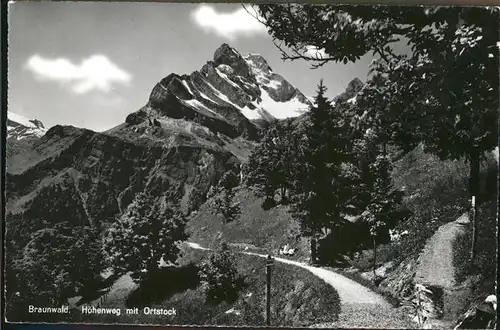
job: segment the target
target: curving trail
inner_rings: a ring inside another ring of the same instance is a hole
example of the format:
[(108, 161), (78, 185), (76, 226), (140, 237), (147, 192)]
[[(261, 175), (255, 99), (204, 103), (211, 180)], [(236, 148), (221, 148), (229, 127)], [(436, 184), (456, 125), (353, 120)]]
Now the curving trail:
[[(318, 324), (312, 327), (345, 327), (350, 328), (357, 327), (370, 328), (397, 329), (410, 327), (405, 317), (402, 312), (391, 305), (380, 295), (367, 288), (360, 284), (332, 271), (318, 267), (311, 266), (305, 263), (300, 262), (277, 257), (273, 257), (275, 261), (306, 269), (333, 287), (338, 292), (341, 302), (342, 311), (338, 321), (333, 323), (323, 324)], [(211, 250), (196, 243), (188, 242), (186, 244), (193, 249), (204, 250)], [(257, 253), (240, 251), (244, 254), (267, 258), (267, 255)]]
[[(305, 263), (300, 262), (277, 257), (273, 257), (275, 261), (291, 265), (305, 269), (309, 271), (336, 289), (343, 304), (375, 304), (381, 307), (390, 307), (390, 305), (383, 297), (358, 283), (330, 270), (324, 269), (317, 267), (311, 266)], [(187, 245), (193, 249), (206, 250), (210, 250), (195, 243), (188, 242)], [(240, 251), (244, 254), (267, 258), (267, 255), (250, 252)]]
[(454, 243), (459, 236), (466, 235), (466, 225), (470, 223), (468, 214), (464, 214), (455, 221), (442, 225), (429, 240), (421, 254), (419, 259), (419, 263), (416, 271), (415, 282), (447, 289), (452, 289), (456, 286), (455, 279), (455, 267), (453, 263), (454, 257)]

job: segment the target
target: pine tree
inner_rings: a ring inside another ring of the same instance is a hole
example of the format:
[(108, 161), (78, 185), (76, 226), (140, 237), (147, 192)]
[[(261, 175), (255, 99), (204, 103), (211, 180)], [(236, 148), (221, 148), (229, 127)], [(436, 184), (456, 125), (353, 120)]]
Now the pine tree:
[(403, 221), (406, 215), (401, 206), (403, 194), (402, 191), (398, 190), (393, 187), (391, 178), (392, 164), (386, 149), (385, 138), (384, 134), (377, 135), (375, 129), (368, 129), (363, 138), (364, 145), (358, 149), (359, 155), (362, 159), (360, 163), (361, 167), (361, 175), (363, 183), (357, 191), (359, 204), (357, 205), (363, 209), (361, 216), (366, 223), (368, 223), (370, 234), (372, 238), (374, 256), (373, 259), (373, 270), (374, 278), (376, 278), (377, 238), (382, 235), (387, 235), (389, 230), (395, 226), (398, 220)]
[(304, 235), (311, 237), (311, 259), (314, 264), (317, 260), (317, 241), (321, 234), (335, 233), (340, 236), (340, 230), (345, 222), (344, 215), (347, 211), (350, 195), (350, 186), (347, 175), (350, 167), (349, 134), (348, 123), (343, 117), (341, 111), (333, 107), (330, 102), (325, 96), (326, 88), (321, 81), (318, 87), (315, 103), (310, 112), (310, 123), (305, 129), (306, 141), (297, 168), (294, 189), (294, 217), (300, 221)]
[(123, 215), (109, 228), (104, 241), (104, 245), (108, 260), (115, 274), (120, 275), (130, 272), (134, 281), (139, 281), (144, 279), (149, 275), (157, 271), (161, 261), (175, 263), (179, 253), (178, 242), (188, 239), (185, 230), (185, 218), (175, 205), (166, 205), (163, 209), (160, 202), (146, 193), (139, 193)]
[(284, 204), (288, 203), (290, 188), (291, 188), (294, 176), (294, 169), (293, 164), (298, 156), (295, 147), (295, 134), (293, 125), (291, 120), (286, 120), (279, 123), (276, 128), (276, 133), (272, 139), (274, 155), (276, 162), (276, 167), (273, 174), (274, 176), (274, 184), (279, 191), (280, 199), (279, 203)]
[(326, 168), (321, 168), (321, 161), (322, 146), (320, 141), (324, 133), (322, 125), (326, 123), (329, 118), (329, 110), (330, 106), (325, 96), (326, 88), (321, 80), (317, 90), (317, 94), (315, 98), (315, 105), (311, 108), (310, 115), (310, 123), (304, 132), (306, 136), (306, 146), (299, 162), (301, 165), (297, 174), (294, 196), (293, 214), (295, 218), (299, 220), (303, 234), (307, 236), (311, 237), (311, 261), (313, 264), (317, 262), (317, 243), (320, 232), (326, 227), (326, 212), (321, 204), (320, 197), (327, 197), (324, 195), (318, 195), (319, 176), (323, 176), (324, 181)]

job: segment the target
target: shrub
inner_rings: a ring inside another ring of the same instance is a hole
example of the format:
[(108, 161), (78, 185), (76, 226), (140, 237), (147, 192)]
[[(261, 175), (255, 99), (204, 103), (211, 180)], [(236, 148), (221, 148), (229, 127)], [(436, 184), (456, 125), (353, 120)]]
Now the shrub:
[(201, 205), (205, 202), (207, 194), (197, 188), (193, 188), (189, 196), (188, 206), (188, 213), (190, 213), (198, 210)]
[(220, 180), (218, 184), (215, 188), (211, 187), (208, 194), (209, 197), (212, 197), (212, 205), (216, 214), (221, 214), (224, 218), (225, 222), (229, 222), (235, 220), (239, 214), (241, 210), (239, 204), (234, 202), (235, 189), (238, 185), (239, 179), (233, 171), (227, 171)]
[(140, 193), (128, 209), (108, 230), (104, 242), (107, 259), (116, 274), (121, 275), (130, 271), (134, 281), (144, 280), (149, 275), (158, 270), (161, 258), (165, 262), (175, 262), (178, 256), (179, 250), (177, 243), (186, 239), (185, 226), (185, 220), (178, 208), (172, 205), (162, 208), (159, 201), (144, 193)]
[(208, 260), (202, 264), (201, 269), (199, 274), (207, 302), (214, 304), (218, 304), (224, 301), (229, 302), (234, 302), (238, 297), (239, 291), (243, 288), (244, 284), (243, 278), (238, 274), (234, 256), (229, 249), (226, 243), (222, 243), (218, 249), (211, 253)]
[(226, 223), (235, 220), (239, 214), (241, 209), (240, 208), (239, 203), (233, 203), (234, 194), (233, 192), (229, 192), (223, 189), (219, 194), (214, 197), (212, 202), (216, 214), (221, 214), (223, 217)]
[(269, 210), (277, 205), (276, 201), (274, 199), (270, 198), (265, 198), (261, 205), (264, 210)]
[(420, 284), (416, 284), (413, 292), (412, 296), (408, 302), (412, 309), (412, 316), (414, 321), (418, 324), (420, 328), (424, 328), (427, 319), (437, 317), (441, 312), (439, 308), (434, 304), (433, 298), (435, 294), (428, 288)]
[(28, 304), (43, 306), (48, 304), (55, 307), (64, 304), (69, 297), (81, 294), (99, 279), (99, 275), (103, 270), (103, 261), (97, 232), (95, 228), (85, 227), (72, 227), (67, 223), (61, 223), (51, 228), (42, 229), (33, 233), (30, 240), (23, 250), (20, 258), (9, 262), (8, 274), (10, 282), (7, 293), (12, 300), (8, 302), (9, 320), (21, 319), (28, 320), (38, 317), (34, 315), (28, 315)]
[(221, 178), (218, 184), (221, 187), (227, 190), (231, 190), (237, 187), (239, 183), (239, 177), (231, 170), (226, 172), (225, 172)]

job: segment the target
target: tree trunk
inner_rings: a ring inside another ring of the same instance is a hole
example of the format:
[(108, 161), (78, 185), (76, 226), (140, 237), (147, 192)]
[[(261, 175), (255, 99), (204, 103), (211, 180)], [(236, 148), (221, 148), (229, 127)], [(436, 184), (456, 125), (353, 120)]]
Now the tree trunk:
[(311, 262), (313, 265), (316, 264), (317, 256), (317, 249), (316, 233), (317, 232), (313, 231), (313, 234), (311, 238)]
[(286, 189), (285, 187), (281, 187), (281, 203), (284, 203), (286, 200)]
[(146, 268), (147, 272), (146, 273), (142, 273), (141, 279), (144, 280), (144, 279), (154, 277), (154, 275), (157, 271), (158, 270), (158, 266), (156, 263), (152, 262), (148, 262), (147, 266), (146, 264)]
[(469, 186), (469, 190), (471, 198), (471, 213), (470, 211), (472, 226), (472, 239), (470, 255), (471, 262), (473, 262), (475, 258), (476, 254), (477, 236), (477, 225), (476, 216), (479, 192), (479, 185), (480, 163), (480, 155), (478, 150), (474, 149), (470, 155), (470, 169)]
[[(339, 261), (342, 261), (343, 247), (341, 247), (342, 242), (341, 239), (341, 226), (339, 225), (336, 226), (337, 236), (337, 244), (335, 244), (337, 249), (337, 257)], [(337, 219), (339, 219), (338, 217)]]
[(373, 268), (374, 282), (376, 279), (376, 247), (376, 236), (374, 235), (372, 236), (373, 240), (373, 253), (374, 251), (373, 260)]

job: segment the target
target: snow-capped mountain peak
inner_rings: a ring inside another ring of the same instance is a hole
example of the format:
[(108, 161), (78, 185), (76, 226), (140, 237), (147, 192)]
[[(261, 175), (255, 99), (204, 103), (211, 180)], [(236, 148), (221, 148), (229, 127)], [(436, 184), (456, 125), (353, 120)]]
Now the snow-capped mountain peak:
[[(241, 55), (238, 51), (226, 44), (222, 44), (214, 53), (213, 60), (209, 61), (199, 70), (195, 71), (188, 75), (171, 74), (164, 78), (153, 88), (147, 108), (148, 116), (155, 113), (157, 117), (184, 118), (198, 123), (216, 132), (222, 133), (231, 137), (242, 135), (251, 136), (257, 136), (258, 127), (264, 122), (298, 116), (309, 110), (312, 103), (307, 97), (280, 75), (274, 72), (264, 58), (257, 54)], [(133, 114), (127, 122), (131, 124), (143, 116)]]
[(17, 140), (26, 139), (24, 138), (34, 137), (38, 138), (43, 136), (47, 131), (42, 122), (36, 119), (29, 119), (21, 115), (15, 113), (11, 111), (7, 111), (7, 138), (13, 138)]
[(249, 54), (243, 58), (247, 63), (255, 77), (261, 91), (262, 102), (257, 102), (256, 106), (261, 108), (269, 113), (274, 117), (278, 119), (283, 119), (292, 117), (296, 117), (308, 111), (312, 104), (310, 99), (303, 94), (294, 86), (284, 79), (281, 75), (274, 73), (264, 57), (258, 54)]

